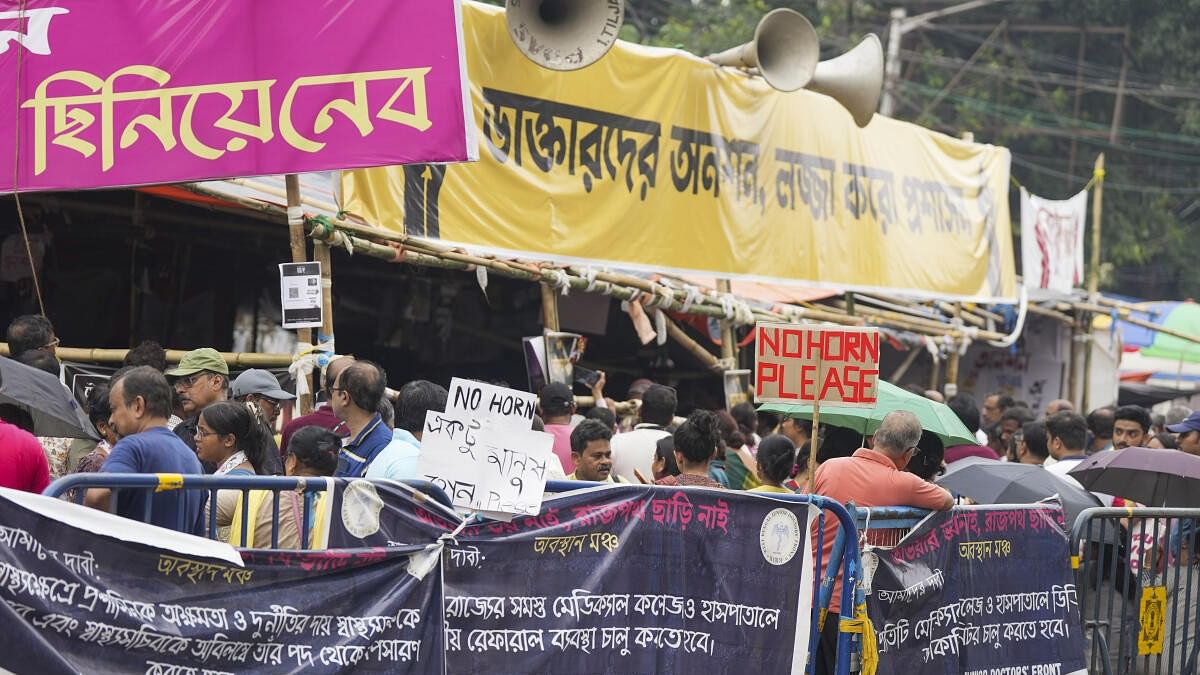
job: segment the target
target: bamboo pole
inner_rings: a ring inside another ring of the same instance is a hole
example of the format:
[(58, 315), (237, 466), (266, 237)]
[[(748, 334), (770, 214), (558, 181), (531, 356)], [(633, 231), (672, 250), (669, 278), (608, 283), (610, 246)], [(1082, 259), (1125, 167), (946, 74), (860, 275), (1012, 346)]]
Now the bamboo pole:
[(1137, 326), (1168, 335), (1193, 343), (1200, 343), (1200, 335), (1192, 335), (1148, 321), (1133, 317), (1131, 310), (1114, 307), (1106, 307), (1089, 303), (1080, 303), (1076, 306), (1083, 311), (1106, 315), (1110, 315), (1115, 311), (1118, 317), (1122, 320)]
[(549, 284), (543, 281), (540, 285), (543, 314), (543, 323), (545, 332), (556, 332), (560, 331), (560, 326), (557, 301), (557, 293), (555, 288)]
[[(1099, 153), (1094, 166), (1094, 176), (1092, 226), (1092, 246), (1088, 285), (1089, 302), (1095, 302), (1099, 296), (1098, 290), (1100, 267), (1103, 186), (1105, 171), (1105, 153)], [(1090, 410), (1090, 398), (1091, 370), (1094, 348), (1094, 327), (1092, 318), (1089, 314), (1086, 318), (1086, 326), (1084, 346), (1084, 364), (1082, 402), (1082, 411)]]
[(1080, 401), (1077, 395), (1077, 383), (1079, 379), (1077, 371), (1079, 363), (1079, 333), (1082, 320), (1082, 316), (1086, 316), (1084, 312), (1079, 312), (1070, 326), (1069, 349), (1069, 366), (1067, 384), (1067, 399), (1079, 407)]
[(333, 307), (332, 298), (332, 268), (330, 248), (326, 242), (314, 241), (313, 247), (315, 260), (320, 264), (321, 270), (322, 298), (322, 325), (318, 341), (322, 342), (334, 339)]
[(889, 379), (888, 381), (894, 383), (898, 383), (904, 376), (915, 361), (924, 350), (923, 348), (911, 347), (908, 354)]
[[(122, 363), (130, 349), (87, 348), (58, 346), (55, 351), (57, 358), (63, 361), (89, 363)], [(291, 354), (242, 352), (220, 352), (222, 356), (230, 367), (287, 367), (293, 362)], [(167, 363), (178, 363), (189, 350), (167, 349), (166, 357)], [(10, 356), (11, 352), (8, 343), (0, 343), (0, 356)]]
[[(619, 415), (630, 415), (636, 413), (638, 404), (634, 401), (616, 401), (614, 412)], [(591, 396), (575, 396), (575, 400), (577, 408), (590, 408), (595, 406), (595, 399)]]
[[(284, 190), (280, 190), (272, 185), (248, 178), (230, 178), (222, 181), (254, 190), (283, 199), (287, 199), (286, 186)], [(308, 197), (301, 199), (300, 206), (307, 206), (332, 213), (338, 213), (340, 209), (336, 204)]]
[(1027, 308), (1030, 313), (1051, 318), (1068, 325), (1074, 323), (1074, 319), (1068, 315), (1058, 311), (1042, 307), (1032, 303), (1027, 305)]
[(708, 369), (720, 372), (724, 370), (719, 359), (692, 338), (672, 320), (668, 318), (666, 324), (668, 335), (699, 361)]
[[(480, 257), (457, 251), (428, 246), (399, 233), (348, 223), (344, 226), (340, 221), (332, 231), (322, 225), (313, 226), (309, 235), (315, 239), (328, 241), (335, 247), (344, 246), (348, 240), (355, 251), (391, 261), (470, 271), (479, 266), (512, 278), (540, 282), (555, 282), (555, 271), (513, 262)], [(622, 300), (630, 300), (640, 293), (647, 293), (660, 298), (671, 296), (675, 302), (683, 304), (687, 291), (667, 287), (645, 279), (607, 272), (596, 273), (593, 283), (576, 272), (576, 268), (567, 268), (566, 277), (572, 290), (608, 293)], [(858, 316), (852, 317), (831, 307), (820, 308), (791, 306), (779, 306), (776, 311), (752, 310), (753, 319), (780, 322), (824, 321), (846, 325), (865, 325), (865, 318)], [(880, 310), (865, 312), (860, 304), (859, 313), (870, 313), (873, 323), (919, 333), (958, 337), (964, 334), (950, 324), (918, 319)], [(700, 301), (692, 303), (689, 313), (723, 319), (726, 315), (716, 296), (703, 293)], [(395, 248), (371, 242), (363, 237), (375, 237), (403, 245), (403, 255), (398, 254)], [(990, 331), (978, 331), (978, 338), (997, 340), (1006, 336)]]
[[(959, 373), (960, 357), (960, 351), (956, 346), (950, 352), (948, 356), (946, 368), (945, 381), (943, 392), (957, 392), (957, 382)], [(961, 309), (961, 305), (955, 305), (955, 316), (961, 318), (962, 313)]]
[[(285, 181), (287, 204), (287, 214), (292, 262), (297, 263), (302, 263), (307, 261), (306, 243), (304, 229), (304, 217), (300, 197), (299, 180), (297, 174), (286, 174)], [(314, 399), (313, 394), (309, 393), (299, 398), (300, 415), (307, 415), (312, 411)], [(298, 340), (303, 343), (313, 344), (312, 331), (308, 328), (302, 328), (297, 331)], [(313, 391), (310, 380), (308, 391)]]
[[(728, 319), (722, 319), (720, 323), (722, 341), (721, 346), (721, 359), (725, 368), (736, 369), (738, 356), (734, 330), (734, 323)], [(717, 291), (722, 294), (731, 295), (733, 290), (729, 279), (717, 279)]]

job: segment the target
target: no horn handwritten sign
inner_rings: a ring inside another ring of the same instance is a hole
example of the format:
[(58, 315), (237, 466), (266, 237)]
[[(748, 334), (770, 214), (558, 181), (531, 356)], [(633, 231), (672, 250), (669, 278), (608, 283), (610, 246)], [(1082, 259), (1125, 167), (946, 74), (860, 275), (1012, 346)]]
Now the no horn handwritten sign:
[(879, 331), (873, 328), (810, 326), (781, 323), (758, 323), (755, 328), (756, 334), (755, 389), (758, 402), (783, 403), (817, 403), (834, 406), (872, 407), (876, 406), (879, 356)]

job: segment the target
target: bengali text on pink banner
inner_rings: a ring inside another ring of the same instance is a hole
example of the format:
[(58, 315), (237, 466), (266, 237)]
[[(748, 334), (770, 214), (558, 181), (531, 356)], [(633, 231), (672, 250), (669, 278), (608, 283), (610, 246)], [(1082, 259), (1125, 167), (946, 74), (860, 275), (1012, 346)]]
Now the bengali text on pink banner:
[(0, 0), (0, 192), (98, 188), (401, 164), (470, 161), (478, 155), (468, 114), (460, 0), (224, 0), (147, 2), (143, 0)]

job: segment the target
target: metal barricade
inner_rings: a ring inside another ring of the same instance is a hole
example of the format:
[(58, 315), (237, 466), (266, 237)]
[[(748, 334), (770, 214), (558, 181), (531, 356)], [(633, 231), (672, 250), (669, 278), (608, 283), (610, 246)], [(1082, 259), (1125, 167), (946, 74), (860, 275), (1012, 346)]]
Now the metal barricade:
[[(116, 513), (119, 494), (130, 491), (142, 491), (150, 497), (157, 493), (178, 491), (179, 495), (189, 492), (201, 493), (201, 513), (209, 513), (208, 504), (215, 504), (220, 491), (235, 491), (240, 493), (239, 500), (243, 514), (249, 514), (252, 491), (266, 491), (271, 493), (271, 548), (278, 548), (280, 524), (280, 494), (295, 492), (302, 496), (303, 507), (298, 526), (300, 549), (309, 549), (309, 529), (316, 496), (327, 491), (330, 481), (322, 477), (260, 476), (229, 476), (158, 474), (81, 473), (65, 476), (55, 481), (43, 491), (43, 495), (56, 498), (66, 498), (82, 504), (87, 488), (110, 489), (109, 512)], [(218, 526), (216, 517), (205, 517), (203, 525), (198, 528), (185, 523), (185, 511), (180, 508), (175, 530), (217, 540)], [(451, 501), (440, 488), (426, 481), (403, 481), (407, 485), (449, 507)], [(150, 523), (153, 514), (154, 500), (147, 497), (140, 521)], [(250, 528), (243, 526), (240, 530), (239, 546), (247, 549)]]
[[(816, 495), (776, 493), (754, 493), (759, 496), (780, 501), (813, 505), (821, 509), (814, 523), (814, 575), (813, 604), (810, 626), (807, 673), (811, 674), (822, 626), (831, 595), (834, 577), (839, 569), (844, 580), (841, 595), (841, 607), (855, 607), (855, 590), (861, 577), (861, 566), (857, 545), (843, 549), (839, 544), (845, 531), (856, 532), (854, 520), (847, 509), (832, 499)], [(861, 634), (846, 630), (844, 625), (839, 627), (836, 675), (849, 675), (859, 670), (862, 646)], [(826, 582), (819, 575), (823, 560), (824, 525), (827, 512), (837, 519), (839, 526), (825, 577), (829, 587), (829, 593), (821, 592)], [(554, 493), (597, 487), (605, 484), (580, 481), (559, 480), (547, 482), (546, 491)], [(659, 490), (673, 490), (666, 486), (644, 486)]]
[(932, 512), (929, 510), (912, 507), (891, 506), (887, 507), (856, 508), (856, 524), (862, 541), (872, 546), (891, 547), (895, 546), (918, 524)]
[(1110, 675), (1200, 675), (1200, 509), (1154, 508), (1090, 508), (1081, 513), (1073, 526), (1070, 539), (1081, 618), (1088, 651), (1086, 655), (1089, 672)]

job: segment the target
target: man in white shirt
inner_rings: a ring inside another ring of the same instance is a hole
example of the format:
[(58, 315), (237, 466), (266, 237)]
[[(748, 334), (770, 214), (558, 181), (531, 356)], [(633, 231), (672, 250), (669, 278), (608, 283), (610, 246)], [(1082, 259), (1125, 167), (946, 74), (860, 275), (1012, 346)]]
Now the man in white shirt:
[[(1045, 420), (1047, 446), (1051, 457), (1057, 460), (1052, 464), (1046, 465), (1046, 470), (1069, 482), (1082, 486), (1068, 473), (1087, 457), (1084, 449), (1087, 444), (1088, 427), (1084, 417), (1073, 411), (1063, 411), (1051, 416)], [(1113, 496), (1099, 493), (1094, 493), (1105, 506), (1112, 506)]]
[(655, 384), (645, 390), (638, 413), (639, 422), (632, 431), (614, 436), (611, 442), (613, 473), (631, 483), (639, 483), (635, 470), (649, 480), (653, 480), (652, 466), (655, 455), (657, 441), (671, 434), (666, 428), (672, 423), (678, 403), (676, 391), (672, 387)]

